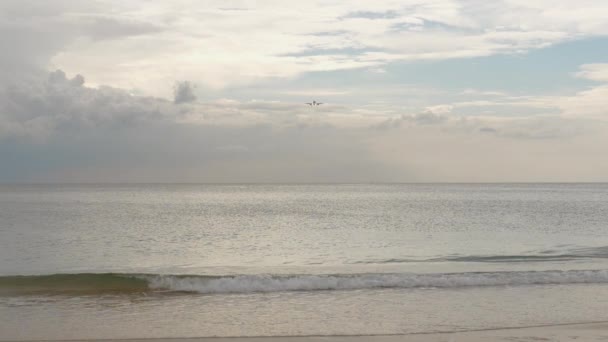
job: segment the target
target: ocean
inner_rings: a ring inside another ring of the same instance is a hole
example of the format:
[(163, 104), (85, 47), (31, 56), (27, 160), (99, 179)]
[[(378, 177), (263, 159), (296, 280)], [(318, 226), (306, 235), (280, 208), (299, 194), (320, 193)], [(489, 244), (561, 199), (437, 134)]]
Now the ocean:
[(307, 185), (103, 184), (65, 185), (0, 185), (0, 340), (230, 336), (279, 336), (409, 334), (604, 321), (608, 321), (608, 184), (367, 184)]

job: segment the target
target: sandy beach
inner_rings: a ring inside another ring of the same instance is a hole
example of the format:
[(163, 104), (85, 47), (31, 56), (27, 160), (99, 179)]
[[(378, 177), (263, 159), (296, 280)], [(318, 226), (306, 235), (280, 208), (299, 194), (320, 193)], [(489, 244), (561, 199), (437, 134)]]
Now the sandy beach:
[(98, 342), (122, 342), (248, 342), (317, 342), (321, 341), (334, 342), (361, 342), (365, 341), (384, 342), (474, 342), (513, 341), (517, 342), (536, 341), (553, 341), (557, 342), (576, 341), (608, 341), (608, 322), (589, 323), (554, 325), (517, 328), (509, 328), (456, 332), (391, 335), (356, 336), (297, 336), (291, 337), (287, 336), (269, 337), (231, 337), (171, 338), (133, 339), (108, 339), (68, 340), (56, 342), (73, 342), (77, 341)]

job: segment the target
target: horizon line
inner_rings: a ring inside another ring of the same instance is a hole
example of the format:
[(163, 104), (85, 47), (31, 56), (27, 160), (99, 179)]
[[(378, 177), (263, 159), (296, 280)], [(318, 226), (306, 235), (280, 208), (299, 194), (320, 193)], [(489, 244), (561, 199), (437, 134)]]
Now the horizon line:
[(401, 182), (128, 182), (103, 181), (99, 182), (0, 182), (0, 186), (15, 185), (429, 185), (433, 184), (444, 185), (488, 184), (608, 184), (608, 181), (481, 181), (477, 182), (471, 181), (461, 181), (451, 182), (447, 181)]

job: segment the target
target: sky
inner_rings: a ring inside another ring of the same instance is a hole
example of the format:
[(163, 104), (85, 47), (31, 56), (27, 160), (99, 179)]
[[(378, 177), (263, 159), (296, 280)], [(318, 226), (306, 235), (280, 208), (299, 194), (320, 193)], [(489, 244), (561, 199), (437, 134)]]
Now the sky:
[[(221, 1), (93, 0), (1, 0), (0, 11), (0, 183), (91, 182), (320, 183), (392, 182), (608, 182), (608, 2), (601, 0), (401, 0)], [(314, 100), (324, 104), (313, 107), (305, 104)]]

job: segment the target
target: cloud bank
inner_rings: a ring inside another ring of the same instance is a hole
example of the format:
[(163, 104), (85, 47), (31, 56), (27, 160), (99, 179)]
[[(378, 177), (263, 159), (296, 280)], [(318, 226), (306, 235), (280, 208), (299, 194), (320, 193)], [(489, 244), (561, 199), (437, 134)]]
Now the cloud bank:
[(68, 76), (58, 69), (35, 82), (5, 84), (0, 93), (0, 157), (3, 161), (0, 176), (2, 182), (93, 182), (364, 182), (469, 181), (525, 181), (602, 180), (608, 167), (608, 161), (602, 157), (608, 143), (606, 121), (586, 120), (564, 116), (543, 116), (535, 118), (512, 118), (463, 116), (451, 105), (432, 106), (421, 112), (395, 115), (393, 110), (365, 112), (358, 108), (330, 105), (313, 109), (300, 103), (221, 100), (207, 102), (193, 101), (179, 103), (158, 98), (133, 95), (124, 90), (108, 87), (88, 88), (82, 75)]

